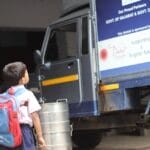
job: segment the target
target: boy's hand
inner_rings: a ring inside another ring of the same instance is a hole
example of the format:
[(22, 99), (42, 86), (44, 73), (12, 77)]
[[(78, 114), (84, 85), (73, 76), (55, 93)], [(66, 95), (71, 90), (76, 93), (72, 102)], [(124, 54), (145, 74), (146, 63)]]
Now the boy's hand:
[(46, 150), (46, 144), (44, 138), (41, 136), (39, 137), (38, 137), (37, 141), (38, 139), (39, 149), (42, 150)]

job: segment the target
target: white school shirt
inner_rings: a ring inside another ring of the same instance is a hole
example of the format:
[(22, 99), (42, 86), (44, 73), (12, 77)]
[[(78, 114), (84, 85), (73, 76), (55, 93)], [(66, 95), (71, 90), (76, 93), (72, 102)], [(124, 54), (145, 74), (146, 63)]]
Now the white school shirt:
[[(22, 124), (28, 124), (32, 127), (33, 126), (33, 122), (31, 117), (31, 113), (39, 111), (41, 108), (41, 107), (38, 101), (33, 93), (33, 92), (30, 91), (26, 89), (26, 90), (19, 95), (15, 96), (17, 97), (17, 102), (18, 100), (20, 105), (19, 110), (19, 122)], [(16, 91), (20, 89), (18, 88), (26, 88), (22, 85), (17, 86), (11, 88), (15, 89), (13, 90)]]

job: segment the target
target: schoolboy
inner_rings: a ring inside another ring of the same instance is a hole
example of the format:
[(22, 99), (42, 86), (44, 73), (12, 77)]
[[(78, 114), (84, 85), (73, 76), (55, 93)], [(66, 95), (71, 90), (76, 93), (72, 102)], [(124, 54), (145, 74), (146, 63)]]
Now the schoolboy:
[[(27, 89), (26, 89), (24, 85), (25, 85), (29, 82), (29, 78), (28, 71), (26, 65), (22, 62), (14, 62), (7, 64), (3, 69), (3, 75), (4, 83), (9, 87), (8, 91), (10, 94), (14, 94), (18, 92), (21, 92), (17, 96), (17, 100), (19, 104), (19, 119), (22, 132), (23, 139), (22, 150), (36, 150), (35, 144), (35, 140), (34, 135), (32, 130), (33, 128), (32, 127), (34, 126), (37, 137), (37, 143), (38, 143), (41, 150), (46, 150), (46, 146), (45, 141), (42, 134), (42, 130), (40, 120), (38, 113), (38, 112), (41, 108), (41, 107), (33, 93)], [(24, 91), (22, 92), (19, 91)]]

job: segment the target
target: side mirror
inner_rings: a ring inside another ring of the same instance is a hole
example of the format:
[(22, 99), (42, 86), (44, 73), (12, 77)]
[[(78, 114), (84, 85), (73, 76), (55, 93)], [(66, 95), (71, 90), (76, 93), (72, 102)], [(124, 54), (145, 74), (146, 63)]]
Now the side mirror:
[(47, 62), (43, 64), (42, 63), (41, 52), (38, 50), (37, 49), (34, 53), (34, 60), (37, 66), (40, 66), (41, 69), (46, 70), (50, 69), (51, 65), (51, 62)]
[(34, 60), (36, 64), (37, 65), (41, 65), (42, 63), (41, 54), (40, 50), (35, 50), (34, 55)]

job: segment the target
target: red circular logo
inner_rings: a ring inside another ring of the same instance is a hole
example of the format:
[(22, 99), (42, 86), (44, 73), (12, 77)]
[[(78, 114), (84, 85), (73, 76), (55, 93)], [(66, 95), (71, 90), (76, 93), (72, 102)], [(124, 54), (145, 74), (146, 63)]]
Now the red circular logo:
[(107, 59), (108, 53), (106, 49), (101, 49), (100, 52), (100, 59), (105, 60)]

